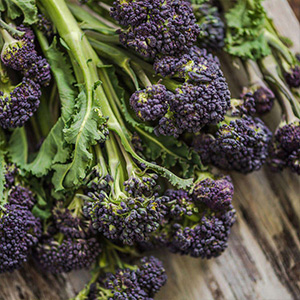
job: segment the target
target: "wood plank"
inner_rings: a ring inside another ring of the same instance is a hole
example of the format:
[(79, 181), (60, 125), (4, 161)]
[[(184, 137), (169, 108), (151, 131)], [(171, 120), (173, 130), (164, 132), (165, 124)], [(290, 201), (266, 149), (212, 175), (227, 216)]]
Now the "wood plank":
[[(265, 168), (261, 171), (246, 176), (235, 173), (231, 174), (235, 185), (235, 191), (234, 204), (237, 210), (238, 218), (237, 224), (233, 228), (227, 251), (219, 258), (207, 261), (175, 255), (162, 251), (156, 253), (164, 262), (167, 270), (169, 279), (167, 284), (158, 295), (157, 299), (163, 300), (234, 299), (273, 299), (299, 299), (300, 291), (300, 245), (299, 241), (300, 229), (300, 181), (298, 177), (286, 171), (280, 174), (274, 174)], [(89, 278), (87, 271), (74, 272), (60, 276), (46, 274), (37, 268), (30, 262), (24, 269), (10, 274), (0, 276), (0, 300), (38, 299), (45, 300), (67, 299), (75, 295)], [(265, 5), (270, 15), (275, 17), (275, 23), (281, 33), (294, 40), (294, 50), (300, 51), (300, 26), (286, 1), (280, 0), (266, 0)], [(241, 71), (234, 70), (226, 57), (223, 63), (226, 73), (230, 75), (233, 91), (236, 95), (243, 85), (245, 78)], [(278, 122), (278, 111), (276, 119), (273, 114), (266, 117), (265, 121), (273, 126)]]

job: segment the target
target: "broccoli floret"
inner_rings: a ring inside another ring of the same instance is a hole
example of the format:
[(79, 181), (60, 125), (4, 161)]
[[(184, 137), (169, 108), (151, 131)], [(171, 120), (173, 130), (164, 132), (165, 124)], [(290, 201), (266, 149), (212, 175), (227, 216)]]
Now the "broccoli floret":
[(53, 26), (51, 22), (47, 18), (44, 14), (38, 14), (37, 16), (38, 20), (36, 25), (39, 30), (46, 36), (49, 38), (49, 37), (53, 36), (54, 32), (53, 30)]
[(294, 172), (300, 175), (300, 120), (289, 123), (283, 122), (276, 131), (274, 136), (274, 140), (271, 147), (270, 152), (269, 164), (273, 170), (279, 171), (287, 167), (291, 169)]
[(284, 74), (285, 79), (289, 86), (295, 88), (296, 88), (300, 87), (300, 67), (298, 66), (293, 66), (295, 67), (291, 67), (288, 71), (287, 70)]
[[(15, 186), (15, 182), (21, 181), (17, 177), (17, 171), (10, 172), (11, 168), (10, 165), (6, 165), (5, 179), (9, 179), (5, 184), (4, 194), (0, 196), (0, 273), (7, 272), (11, 272), (22, 267), (23, 263), (25, 263), (32, 252), (37, 243), (39, 238), (41, 237), (42, 229), (40, 220), (34, 216), (31, 210), (36, 201), (36, 200), (31, 191), (20, 183)], [(12, 175), (15, 178), (12, 180)]]
[(193, 200), (196, 204), (204, 203), (208, 208), (215, 210), (221, 210), (228, 209), (232, 204), (232, 199), (234, 192), (234, 188), (231, 180), (229, 176), (221, 176), (215, 178), (209, 174), (204, 174), (207, 176), (200, 176), (194, 186), (192, 194)]
[(44, 239), (38, 244), (35, 250), (35, 257), (42, 268), (47, 271), (55, 274), (64, 272), (68, 272), (84, 268), (88, 268), (94, 261), (97, 256), (101, 251), (101, 248), (95, 237), (89, 238), (76, 238), (66, 237), (60, 242), (60, 235)]
[(139, 118), (144, 121), (153, 121), (164, 116), (168, 109), (169, 105), (173, 100), (174, 96), (172, 92), (168, 91), (164, 85), (160, 84), (155, 85), (146, 87), (146, 89), (141, 90), (137, 91), (131, 96), (129, 101), (131, 106)]
[[(108, 160), (108, 168), (112, 179), (109, 190), (101, 189), (94, 191), (88, 193), (89, 200), (87, 200), (84, 209), (86, 215), (92, 219), (94, 228), (103, 233), (105, 237), (115, 240), (121, 240), (123, 243), (131, 245), (136, 242), (147, 240), (149, 234), (157, 229), (164, 215), (165, 205), (164, 207), (165, 197), (159, 197), (157, 191), (159, 188), (156, 181), (158, 176), (154, 173), (142, 171), (136, 164), (129, 155), (125, 153), (121, 154), (120, 149), (112, 135), (105, 144)], [(104, 162), (102, 166), (102, 178), (107, 175), (107, 168)], [(124, 166), (120, 161), (123, 155), (125, 162)]]
[(34, 41), (30, 39), (31, 35), (25, 37), (19, 38), (15, 38), (10, 35), (7, 31), (2, 29), (1, 32), (3, 38), (5, 42), (2, 49), (1, 56), (2, 61), (6, 66), (11, 68), (15, 70), (21, 71), (27, 68), (28, 66), (34, 58), (36, 53), (34, 43)]
[(179, 0), (173, 1), (169, 0), (141, 1), (128, 1), (115, 1), (111, 12), (112, 16), (126, 29), (119, 31), (120, 37), (120, 42), (125, 46), (133, 49), (140, 54), (146, 57), (154, 57), (158, 55), (172, 55), (183, 52), (187, 52), (195, 42), (199, 33), (199, 28), (196, 24), (191, 4), (184, 0)]
[(4, 64), (8, 67), (21, 72), (26, 78), (29, 78), (36, 83), (40, 85), (45, 86), (49, 85), (51, 78), (50, 67), (46, 59), (39, 55), (35, 49), (34, 40), (34, 35), (31, 29), (22, 26), (21, 31), (25, 32), (24, 37), (16, 39), (9, 35), (8, 31), (2, 30), (1, 32), (3, 37), (5, 41), (4, 45), (2, 49), (1, 58)]
[(171, 104), (171, 110), (174, 114), (177, 125), (180, 129), (190, 132), (199, 132), (204, 125), (211, 124), (216, 124), (224, 119), (224, 117), (229, 107), (230, 99), (230, 94), (224, 78), (220, 77), (210, 82), (203, 83), (196, 85), (185, 83), (181, 87), (176, 89), (175, 97)]
[(231, 115), (234, 116), (241, 116), (244, 114), (253, 116), (256, 112), (256, 108), (254, 96), (251, 92), (244, 89), (239, 99), (231, 99)]
[(219, 49), (223, 47), (225, 43), (224, 44), (225, 34), (225, 23), (221, 20), (220, 15), (218, 11), (218, 8), (214, 6), (209, 3), (203, 3), (195, 6), (194, 11), (197, 22), (200, 28), (200, 31), (198, 39), (202, 47), (214, 49)]
[(32, 116), (39, 106), (41, 94), (40, 86), (36, 83), (30, 79), (24, 77), (18, 85), (14, 86), (9, 82), (3, 83), (2, 81), (0, 84), (0, 126), (5, 129), (12, 128), (20, 127), (24, 125)]
[(139, 261), (138, 265), (130, 266), (122, 268), (117, 268), (113, 273), (111, 272), (106, 273), (99, 278), (97, 282), (92, 284), (88, 297), (88, 299), (136, 299), (153, 300), (154, 296), (166, 282), (167, 278), (163, 264), (156, 258), (152, 256), (148, 257), (144, 257)]
[(194, 144), (200, 147), (195, 150), (197, 150), (204, 163), (210, 163), (222, 169), (229, 170), (235, 170), (245, 174), (254, 171), (259, 170), (265, 162), (267, 158), (269, 145), (272, 137), (272, 133), (260, 119), (244, 115), (242, 118), (225, 118), (228, 120), (220, 124), (218, 129), (212, 139), (205, 139), (210, 144), (204, 145), (197, 142)]
[(101, 252), (102, 248), (95, 235), (95, 231), (93, 229), (91, 220), (84, 217), (83, 212), (83, 200), (75, 196), (69, 205), (66, 208), (63, 203), (57, 203), (52, 212), (53, 219), (50, 224), (47, 225), (48, 231), (46, 231), (36, 249), (35, 250), (35, 257), (42, 268), (49, 272), (54, 273), (70, 272), (71, 271), (89, 267), (94, 262), (96, 258)]

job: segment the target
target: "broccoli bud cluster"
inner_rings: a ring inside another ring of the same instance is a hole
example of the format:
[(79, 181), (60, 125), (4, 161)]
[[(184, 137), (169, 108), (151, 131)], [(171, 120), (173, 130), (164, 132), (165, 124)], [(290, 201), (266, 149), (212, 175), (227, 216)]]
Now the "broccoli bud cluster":
[(174, 55), (178, 53), (186, 52), (195, 42), (199, 33), (199, 27), (196, 23), (192, 8), (189, 2), (185, 0), (157, 0), (153, 1), (151, 0), (140, 1), (133, 0), (119, 1), (119, 0), (114, 2), (111, 14), (115, 19), (125, 29), (119, 30), (120, 42), (125, 46), (131, 48), (145, 57), (155, 57), (158, 55)]
[(273, 170), (281, 170), (287, 167), (291, 169), (294, 172), (300, 175), (300, 125), (299, 120), (291, 123), (285, 124), (279, 127), (276, 132), (274, 136), (274, 140), (270, 148), (270, 153), (269, 164)]
[[(195, 138), (202, 140), (194, 143), (199, 154), (204, 163), (210, 163), (222, 169), (229, 170), (235, 170), (244, 173), (248, 173), (260, 169), (265, 162), (268, 156), (268, 151), (272, 135), (271, 131), (266, 126), (260, 119), (244, 115), (243, 118), (233, 119), (228, 123), (221, 124), (214, 136), (209, 138), (204, 138), (200, 136)], [(207, 144), (203, 144), (203, 140), (207, 142)]]
[(90, 192), (88, 195), (92, 201), (87, 201), (84, 210), (85, 214), (92, 219), (93, 227), (108, 238), (115, 240), (121, 240), (123, 243), (131, 245), (138, 241), (142, 241), (147, 240), (149, 234), (158, 228), (161, 220), (163, 219), (165, 206), (164, 207), (165, 197), (159, 197), (155, 191), (158, 188), (156, 184), (156, 177), (149, 176), (133, 177), (124, 182), (124, 192), (120, 193), (116, 198), (113, 192), (107, 193), (103, 190), (96, 192)]
[(4, 202), (2, 202), (0, 197), (0, 273), (13, 271), (20, 268), (28, 259), (42, 234), (42, 227), (39, 218), (35, 217), (31, 211), (36, 202), (36, 200), (32, 192), (27, 188), (16, 182), (18, 171), (13, 165), (7, 164), (4, 172), (5, 181)]
[(119, 268), (113, 273), (107, 273), (100, 277), (98, 281), (92, 285), (89, 294), (88, 299), (136, 299), (153, 300), (154, 296), (166, 282), (167, 278), (163, 265), (156, 257), (151, 256), (149, 257), (143, 257), (139, 262), (139, 266), (130, 266), (130, 268)]

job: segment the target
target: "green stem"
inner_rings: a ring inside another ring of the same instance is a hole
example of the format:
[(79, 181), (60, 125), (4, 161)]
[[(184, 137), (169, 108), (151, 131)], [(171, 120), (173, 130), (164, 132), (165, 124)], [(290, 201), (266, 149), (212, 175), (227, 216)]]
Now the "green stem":
[[(7, 39), (7, 33), (4, 32), (9, 32), (12, 36), (16, 36), (21, 37), (25, 34), (25, 32), (17, 30), (17, 29), (7, 24), (0, 18), (0, 24), (1, 30), (0, 28), (1, 33), (5, 40), (6, 37)], [(10, 39), (13, 39), (11, 36)]]

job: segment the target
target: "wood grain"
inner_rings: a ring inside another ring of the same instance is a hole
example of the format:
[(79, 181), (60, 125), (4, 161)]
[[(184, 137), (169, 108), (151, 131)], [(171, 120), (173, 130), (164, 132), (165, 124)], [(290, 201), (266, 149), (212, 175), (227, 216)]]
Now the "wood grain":
[[(159, 294), (157, 299), (164, 300), (207, 300), (211, 299), (224, 300), (238, 299), (257, 300), (263, 299), (278, 300), (300, 299), (300, 179), (287, 171), (280, 174), (273, 174), (265, 167), (263, 170), (247, 176), (235, 173), (231, 174), (235, 187), (234, 204), (237, 210), (238, 220), (233, 228), (227, 251), (219, 258), (208, 261), (175, 255), (162, 251), (154, 253), (164, 261), (168, 274), (168, 283)], [(86, 271), (75, 272), (58, 276), (49, 275), (44, 273), (35, 266), (33, 262), (29, 262), (23, 270), (0, 276), (0, 300), (38, 299), (45, 300), (67, 299), (75, 295), (83, 286), (89, 277)], [(294, 50), (300, 51), (300, 26), (287, 2), (282, 0), (266, 0), (265, 4), (271, 16), (275, 17), (275, 23), (282, 34), (287, 36), (294, 41)], [(224, 57), (222, 62), (233, 92), (238, 93), (243, 84), (245, 77), (242, 72), (233, 67), (228, 58)], [(265, 118), (266, 122), (274, 128), (278, 122), (278, 106), (273, 113)]]

